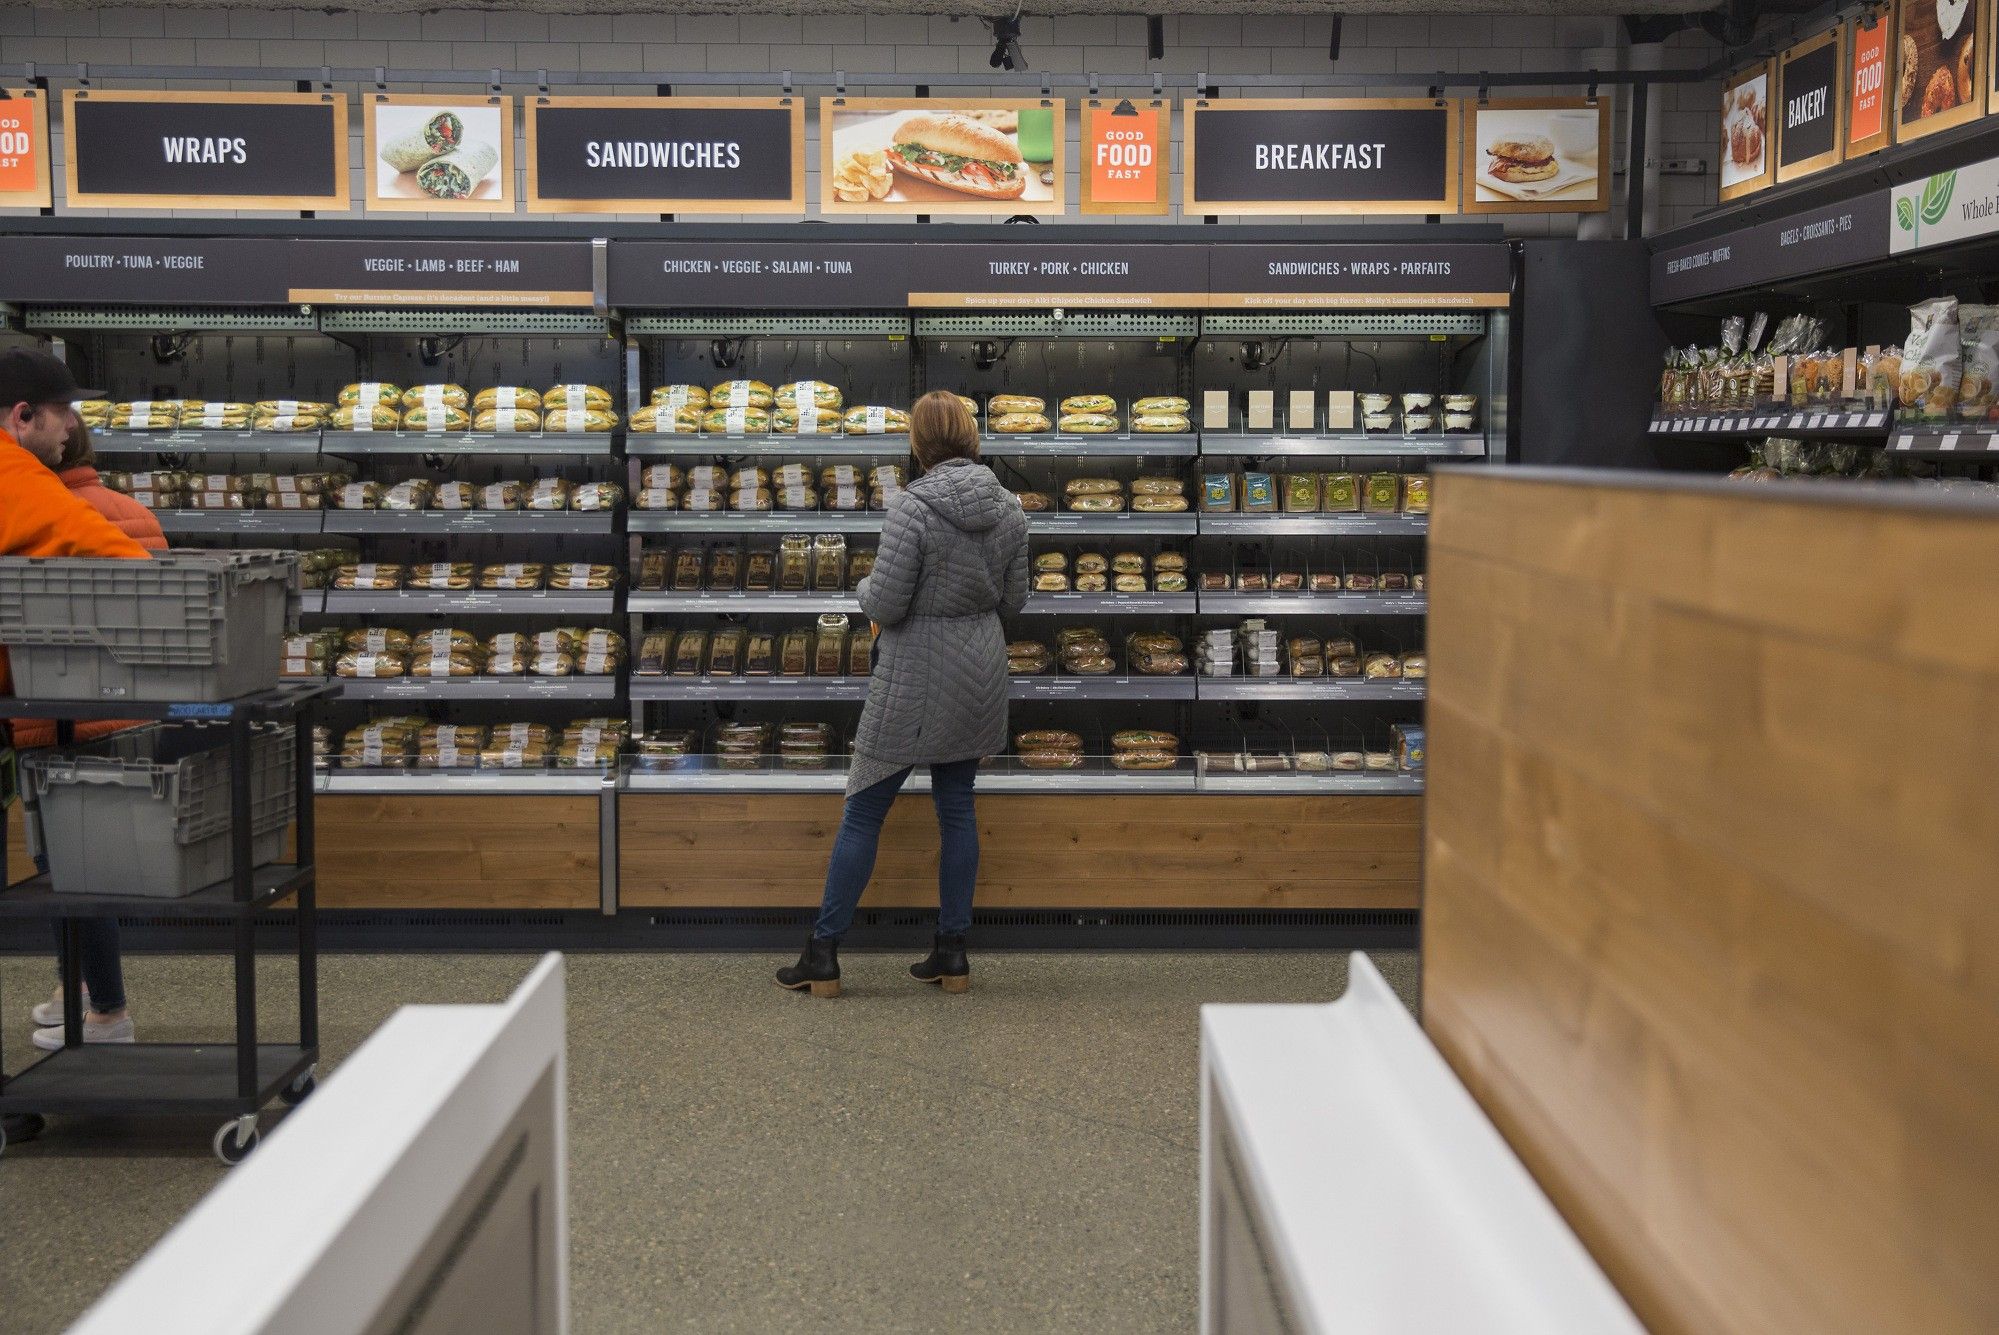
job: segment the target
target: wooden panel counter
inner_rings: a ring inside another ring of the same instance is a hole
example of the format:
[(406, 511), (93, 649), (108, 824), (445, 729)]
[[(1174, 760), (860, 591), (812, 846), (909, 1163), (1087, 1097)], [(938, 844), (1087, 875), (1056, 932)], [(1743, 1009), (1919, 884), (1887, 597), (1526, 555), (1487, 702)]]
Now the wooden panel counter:
[(1440, 474), (1433, 513), (1423, 1018), (1433, 1038), (1648, 1326), (1661, 1332), (1850, 1331), (1988, 1332), (1999, 1328), (1999, 689), (1999, 505), (1860, 483), (1742, 485), (1707, 479), (1499, 470)]
[[(1413, 797), (1269, 797), (1226, 795), (994, 795), (978, 797), (981, 855), (977, 903), (983, 908), (1407, 909), (1416, 904), (1422, 799)], [(620, 799), (620, 904), (635, 907), (810, 907), (817, 904), (843, 803), (837, 794), (763, 795), (624, 794)], [(884, 829), (873, 883), (862, 903), (869, 907), (935, 907), (937, 830), (928, 796), (900, 797)]]

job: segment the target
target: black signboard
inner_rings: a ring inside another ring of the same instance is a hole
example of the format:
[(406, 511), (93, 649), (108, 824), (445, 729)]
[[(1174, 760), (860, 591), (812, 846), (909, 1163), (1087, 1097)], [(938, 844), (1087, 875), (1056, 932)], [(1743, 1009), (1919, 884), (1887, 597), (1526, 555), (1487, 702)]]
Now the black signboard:
[(301, 210), (348, 207), (347, 106), (345, 95), (72, 90), (65, 93), (68, 203), (74, 207), (216, 207)]
[(1807, 212), (1797, 213), (1695, 242), (1661, 249), (1652, 256), (1651, 295), (1654, 305), (1669, 304), (1721, 293), (1757, 287), (1808, 274), (1818, 274), (1886, 257), (1890, 245), (1890, 191), (1880, 190)]
[(1512, 285), (1512, 251), (1503, 244), (1451, 243), (1356, 243), (1348, 244), (1264, 244), (1220, 245), (1209, 248), (1209, 305), (1219, 308), (1404, 309), (1426, 307), (1497, 307), (1507, 305)]
[(1837, 28), (1788, 50), (1780, 60), (1779, 97), (1777, 108), (1777, 178), (1780, 182), (1795, 179), (1839, 162), (1843, 105), (1840, 95), (1841, 30)]
[(803, 102), (795, 98), (553, 98), (530, 98), (526, 126), (528, 153), (528, 205), (530, 212), (803, 212)]
[(611, 247), (609, 283), (610, 304), (621, 307), (745, 307), (769, 309), (875, 309), (907, 307), (1196, 307), (1205, 303), (1207, 247), (1165, 245), (820, 243), (808, 239), (793, 243), (747, 242), (619, 242)]
[(1187, 116), (1188, 166), (1183, 183), (1183, 209), (1190, 213), (1455, 213), (1458, 201), (1460, 109), (1454, 101), (1423, 99), (1370, 99), (1202, 101), (1191, 105)]
[(285, 303), (290, 244), (282, 239), (268, 238), (77, 237), (0, 235), (0, 300), (23, 303), (221, 305)]
[(446, 241), (302, 239), (292, 242), (285, 300), (297, 303), (341, 305), (496, 305), (512, 307), (590, 307), (594, 304), (592, 243), (588, 240), (518, 241), (503, 239)]

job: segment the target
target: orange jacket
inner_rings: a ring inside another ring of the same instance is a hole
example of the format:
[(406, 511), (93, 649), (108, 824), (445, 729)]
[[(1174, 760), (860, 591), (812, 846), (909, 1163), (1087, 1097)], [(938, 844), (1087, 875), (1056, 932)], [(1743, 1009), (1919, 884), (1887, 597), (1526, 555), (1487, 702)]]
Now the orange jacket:
[(115, 525), (126, 535), (150, 551), (164, 551), (168, 545), (160, 523), (152, 511), (127, 495), (113, 491), (102, 483), (98, 471), (89, 465), (64, 469), (57, 476), (70, 491)]
[[(8, 433), (0, 429), (0, 555), (38, 557), (109, 557), (148, 558), (149, 551), (78, 495)], [(12, 695), (12, 683), (4, 649), (0, 649), (0, 695)], [(46, 728), (44, 745), (53, 740), (53, 725), (45, 721), (23, 721), (31, 733)], [(129, 724), (117, 724), (110, 727), (85, 724), (95, 736)], [(35, 744), (31, 738), (16, 738), (22, 744)]]

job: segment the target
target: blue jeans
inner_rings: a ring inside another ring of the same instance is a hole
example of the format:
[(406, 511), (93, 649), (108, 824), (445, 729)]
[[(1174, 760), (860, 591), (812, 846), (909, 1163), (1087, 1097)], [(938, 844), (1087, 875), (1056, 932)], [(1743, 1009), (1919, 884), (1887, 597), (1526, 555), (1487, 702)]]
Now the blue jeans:
[[(115, 918), (78, 919), (80, 967), (84, 984), (89, 994), (89, 1009), (104, 1013), (115, 1012), (126, 1007), (118, 924)], [(53, 922), (58, 956), (57, 972), (60, 979), (65, 920), (59, 919)], [(46, 873), (48, 869), (46, 858), (38, 856), (35, 860), (38, 872)]]
[[(848, 797), (828, 868), (820, 914), (812, 934), (817, 938), (838, 940), (851, 925), (855, 909), (869, 881), (875, 863), (881, 827), (911, 768), (907, 768)], [(938, 932), (951, 934), (969, 931), (979, 852), (973, 790), (979, 759), (929, 765), (933, 801), (940, 826), (939, 889), (940, 910)]]

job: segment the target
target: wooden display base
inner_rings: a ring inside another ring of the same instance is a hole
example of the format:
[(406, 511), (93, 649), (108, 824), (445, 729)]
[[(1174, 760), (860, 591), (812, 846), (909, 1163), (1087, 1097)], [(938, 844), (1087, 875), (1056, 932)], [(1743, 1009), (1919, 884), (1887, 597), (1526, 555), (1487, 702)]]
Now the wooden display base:
[(520, 908), (596, 909), (600, 904), (600, 802), (593, 797), (464, 795), (320, 795), (315, 808), (319, 906), (324, 909), (383, 908), (413, 909)]
[[(1411, 797), (1286, 797), (1162, 795), (990, 796), (977, 799), (982, 853), (976, 902), (984, 908), (1406, 909), (1418, 906), (1422, 799)], [(807, 907), (817, 902), (843, 807), (839, 795), (625, 795), (620, 798), (620, 904), (627, 907)], [(884, 830), (872, 883), (862, 903), (873, 908), (935, 906), (937, 830), (928, 796), (900, 797)]]

